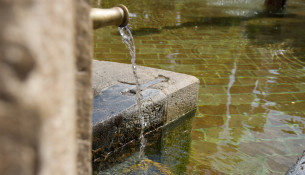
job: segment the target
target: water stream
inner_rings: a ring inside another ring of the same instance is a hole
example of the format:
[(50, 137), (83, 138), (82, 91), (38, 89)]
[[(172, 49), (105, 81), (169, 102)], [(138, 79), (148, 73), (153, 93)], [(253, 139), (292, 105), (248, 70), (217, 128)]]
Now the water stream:
[(124, 44), (128, 47), (130, 54), (133, 73), (135, 79), (136, 87), (136, 93), (137, 109), (137, 113), (139, 120), (140, 118), (141, 125), (140, 142), (141, 142), (139, 158), (141, 160), (143, 160), (145, 147), (146, 143), (146, 140), (144, 136), (144, 132), (145, 124), (144, 115), (142, 115), (141, 108), (141, 103), (142, 97), (140, 92), (141, 92), (140, 88), (139, 79), (137, 72), (136, 57), (136, 53), (134, 41), (132, 34), (128, 25), (124, 27), (119, 27), (119, 31), (122, 37), (122, 40)]

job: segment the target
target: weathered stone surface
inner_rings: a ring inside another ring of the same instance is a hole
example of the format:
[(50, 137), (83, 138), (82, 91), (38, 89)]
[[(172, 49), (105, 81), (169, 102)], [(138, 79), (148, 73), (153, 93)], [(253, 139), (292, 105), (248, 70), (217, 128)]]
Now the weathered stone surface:
[[(112, 101), (107, 100), (104, 94), (104, 98), (102, 97), (96, 96), (94, 101), (99, 104), (94, 106), (93, 115), (93, 161), (95, 170), (105, 168), (106, 165), (110, 165), (119, 161), (136, 150), (139, 143), (139, 137), (141, 130), (141, 125), (137, 110), (135, 96), (128, 96), (124, 99), (120, 100), (115, 96), (110, 96), (116, 100)], [(146, 124), (145, 128), (145, 132), (153, 131), (157, 129), (165, 123), (163, 116), (165, 112), (165, 95), (161, 92), (150, 94), (145, 93), (151, 89), (142, 90), (143, 99), (141, 109), (143, 117), (144, 116)], [(116, 110), (106, 109), (112, 111), (109, 113), (100, 112), (100, 110), (104, 110), (103, 107), (107, 108), (109, 105), (103, 105), (103, 100), (111, 106), (112, 104), (115, 109), (118, 102), (119, 103), (124, 103), (124, 101), (128, 101), (129, 107), (125, 106), (121, 109)], [(107, 93), (107, 90), (100, 92), (103, 94)], [(108, 114), (112, 113), (112, 115)]]
[[(186, 166), (189, 161), (189, 153), (191, 145), (191, 133), (190, 126), (196, 110), (194, 110), (167, 125), (163, 127), (159, 127), (157, 130), (151, 131), (145, 134), (145, 137), (147, 140), (145, 151), (144, 159), (148, 160), (151, 162), (157, 163), (163, 167), (167, 167), (173, 174), (184, 174), (188, 171)], [(139, 145), (134, 142), (129, 143), (121, 149), (117, 150), (125, 153), (118, 159), (116, 159), (116, 164), (114, 165), (108, 164), (108, 168), (97, 173), (102, 174), (138, 174), (139, 167), (133, 165), (137, 165), (141, 161), (139, 157), (139, 152), (137, 152)], [(134, 151), (125, 152), (129, 149), (133, 149)], [(148, 175), (149, 174), (153, 174), (154, 171), (149, 171)], [(113, 152), (108, 156), (112, 157)], [(107, 166), (106, 164), (103, 166)]]
[[(111, 62), (97, 61), (93, 61), (93, 88), (94, 92), (93, 125), (93, 161), (95, 170), (105, 168), (105, 162), (111, 164), (117, 161), (123, 161), (118, 159), (130, 155), (135, 149), (138, 144), (138, 139), (141, 129), (140, 119), (138, 118), (135, 98), (135, 94), (130, 93), (130, 89), (135, 88), (131, 65)], [(143, 87), (147, 85), (142, 91), (143, 103), (141, 107), (147, 123), (145, 128), (145, 132), (152, 132), (156, 130), (160, 127), (168, 124), (182, 116), (196, 107), (199, 81), (198, 79), (192, 76), (162, 70), (139, 66), (138, 69), (139, 82)], [(162, 82), (151, 83), (161, 78)], [(167, 141), (164, 141), (164, 144), (172, 144)], [(188, 133), (191, 139), (190, 130)]]
[[(196, 77), (184, 74), (152, 68), (140, 66), (138, 66), (139, 83), (142, 84), (162, 76), (163, 77), (169, 80), (156, 84), (150, 88), (161, 90), (167, 97), (166, 101), (167, 105), (165, 119), (166, 117), (166, 123), (169, 123), (174, 120), (196, 107), (197, 102), (199, 85), (199, 81)], [(103, 61), (98, 61), (94, 60), (92, 65), (93, 69), (92, 81), (94, 93), (100, 92), (107, 87), (111, 86), (119, 82), (123, 83), (132, 84), (135, 82), (130, 64), (126, 64)]]
[(76, 156), (75, 113), (76, 109), (75, 98), (75, 68), (74, 45), (74, 1), (70, 0), (63, 1), (59, 0), (48, 1), (46, 0), (27, 0), (23, 1), (15, 0), (0, 0), (0, 117), (0, 170), (1, 174), (10, 175), (30, 175), (34, 174), (49, 175), (76, 175)]
[(76, 89), (77, 111), (77, 137), (78, 141), (77, 168), (77, 175), (85, 175), (92, 174), (91, 157), (91, 144), (92, 126), (91, 122), (92, 100), (91, 76), (92, 50), (92, 26), (91, 21), (89, 17), (89, 13), (91, 8), (91, 4), (90, 0), (77, 0), (75, 4), (75, 45), (76, 67)]

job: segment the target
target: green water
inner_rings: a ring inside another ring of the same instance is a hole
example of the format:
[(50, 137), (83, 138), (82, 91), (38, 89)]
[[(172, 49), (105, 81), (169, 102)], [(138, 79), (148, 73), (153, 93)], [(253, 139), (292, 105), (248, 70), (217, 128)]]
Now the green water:
[[(274, 15), (264, 11), (263, 0), (136, 0), (102, 0), (101, 6), (108, 8), (118, 4), (123, 4), (127, 6), (130, 12), (130, 25), (135, 41), (138, 65), (153, 67), (193, 75), (200, 79), (200, 88), (197, 113), (186, 130), (190, 130), (190, 138), (187, 155), (183, 154), (180, 165), (168, 165), (175, 174), (283, 174), (297, 159), (305, 148), (305, 0), (290, 0), (284, 12)], [(128, 52), (123, 43), (116, 27), (107, 27), (94, 31), (94, 58), (100, 60), (130, 63)], [(98, 7), (98, 0), (93, 4)]]

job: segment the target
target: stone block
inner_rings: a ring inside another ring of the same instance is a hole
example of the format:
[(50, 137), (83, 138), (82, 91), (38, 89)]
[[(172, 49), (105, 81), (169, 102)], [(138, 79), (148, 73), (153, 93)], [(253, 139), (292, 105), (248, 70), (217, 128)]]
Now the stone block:
[[(91, 74), (91, 27), (89, 18), (90, 0), (80, 0), (75, 2), (71, 0), (64, 1), (58, 0), (51, 1), (41, 0), (28, 0), (24, 1), (12, 0), (0, 0), (0, 51), (0, 172), (5, 175), (32, 174), (39, 174), (43, 175), (54, 174), (61, 175), (90, 174), (91, 170), (90, 158), (91, 144), (91, 112), (92, 95), (90, 78)], [(76, 173), (81, 171), (86, 173)]]
[(91, 0), (77, 0), (75, 3), (75, 48), (76, 70), (75, 74), (76, 78), (76, 89), (77, 113), (77, 119), (76, 123), (77, 131), (76, 130), (77, 138), (77, 145), (78, 149), (77, 158), (77, 175), (85, 175), (92, 174), (91, 155), (92, 124), (91, 123), (92, 99), (92, 84), (91, 80), (92, 48), (92, 26), (91, 21), (89, 15), (91, 8)]
[[(93, 161), (95, 170), (107, 168), (104, 166), (118, 162), (123, 161), (125, 157), (132, 154), (139, 145), (139, 137), (141, 129), (141, 125), (136, 106), (135, 93), (130, 90), (135, 89), (134, 78), (132, 72), (131, 65), (104, 61), (93, 61), (93, 89), (94, 93), (93, 116)], [(159, 134), (150, 134), (157, 132), (160, 127), (167, 125), (179, 118), (196, 107), (199, 82), (195, 77), (163, 70), (139, 66), (138, 71), (139, 81), (143, 89), (141, 92), (143, 99), (141, 109), (146, 122), (145, 132), (150, 133), (149, 140), (152, 140), (152, 135), (157, 136)]]
[[(199, 85), (199, 81), (196, 77), (184, 74), (169, 71), (146, 67), (138, 66), (138, 72), (139, 80), (140, 84), (143, 84), (159, 77), (163, 77), (168, 80), (155, 84), (149, 88), (161, 90), (166, 96), (166, 104), (167, 102), (165, 120), (167, 124), (190, 111), (196, 107), (198, 96)], [(114, 63), (116, 62), (99, 61), (93, 60), (93, 72), (92, 79), (93, 89), (95, 94), (101, 91), (106, 88), (116, 84), (120, 82), (127, 84), (134, 84), (135, 82), (130, 64)]]

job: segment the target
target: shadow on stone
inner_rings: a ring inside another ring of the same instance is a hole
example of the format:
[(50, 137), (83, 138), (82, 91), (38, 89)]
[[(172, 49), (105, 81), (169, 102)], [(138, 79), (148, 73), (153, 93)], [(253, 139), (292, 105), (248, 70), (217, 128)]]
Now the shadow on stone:
[(94, 169), (97, 174), (129, 174), (140, 174), (146, 171), (150, 174), (156, 173), (159, 174), (186, 174), (186, 166), (189, 162), (189, 154), (191, 143), (191, 133), (193, 116), (195, 115), (196, 109), (183, 116), (165, 126), (160, 127), (155, 130), (146, 133), (144, 138), (147, 138), (147, 142), (145, 150), (145, 155), (144, 166), (139, 157), (138, 152), (140, 144), (138, 139), (135, 140), (125, 145), (121, 148), (115, 153), (113, 153), (114, 157), (111, 157), (111, 161), (103, 162), (103, 164), (95, 164), (99, 166)]
[[(135, 151), (139, 144), (138, 136), (140, 135), (141, 129), (140, 119), (137, 112), (135, 94), (123, 94), (127, 90), (131, 90), (135, 87), (132, 85), (119, 83), (104, 90), (98, 95), (94, 97), (92, 120), (93, 124), (93, 162), (94, 170), (101, 170), (118, 162), (123, 161), (125, 157), (130, 156)], [(164, 124), (165, 96), (160, 90), (152, 89), (144, 89), (141, 93), (143, 97), (141, 110), (147, 124), (145, 128), (145, 132), (155, 132), (158, 128)], [(156, 137), (156, 134), (151, 135)], [(148, 138), (154, 138), (153, 136)]]

